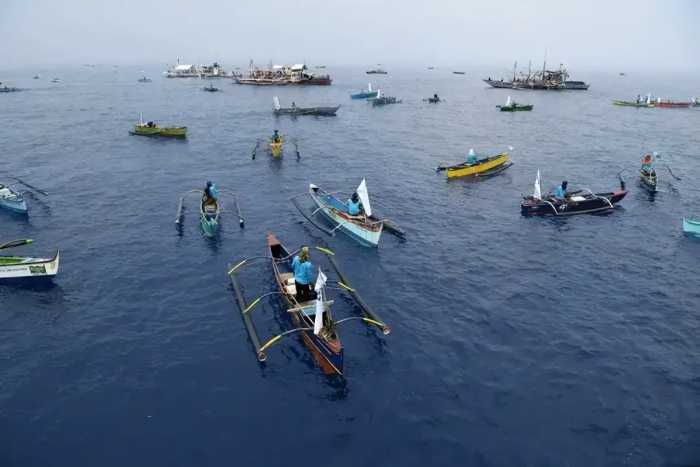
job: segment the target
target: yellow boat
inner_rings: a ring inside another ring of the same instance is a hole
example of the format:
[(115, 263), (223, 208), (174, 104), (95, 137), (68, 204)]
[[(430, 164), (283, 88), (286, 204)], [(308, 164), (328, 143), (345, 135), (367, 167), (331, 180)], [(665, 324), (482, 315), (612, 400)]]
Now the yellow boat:
[(448, 179), (453, 178), (470, 176), (475, 177), (494, 175), (512, 165), (509, 161), (507, 152), (492, 156), (479, 160), (474, 164), (467, 164), (465, 163), (447, 167), (439, 167), (438, 170), (446, 170)]
[(130, 132), (132, 135), (155, 136), (169, 137), (182, 138), (186, 138), (187, 127), (161, 127), (152, 122), (135, 124), (134, 130)]
[(283, 147), (284, 141), (283, 137), (280, 136), (279, 141), (275, 142), (271, 139), (270, 138), (269, 144), (269, 148), (270, 152), (273, 157), (280, 157), (282, 153), (282, 149)]

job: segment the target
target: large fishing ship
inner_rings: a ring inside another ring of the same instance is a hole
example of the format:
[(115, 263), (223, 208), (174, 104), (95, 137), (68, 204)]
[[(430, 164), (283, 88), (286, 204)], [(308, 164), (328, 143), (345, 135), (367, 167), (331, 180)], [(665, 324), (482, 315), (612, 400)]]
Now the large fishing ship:
[(210, 65), (201, 65), (181, 64), (179, 58), (178, 59), (176, 65), (169, 67), (164, 73), (165, 77), (170, 78), (229, 78), (233, 76), (233, 74), (227, 74), (217, 61)]
[(542, 90), (587, 90), (590, 85), (582, 81), (573, 81), (568, 79), (570, 75), (565, 67), (561, 63), (558, 70), (547, 70), (545, 61), (541, 70), (533, 72), (530, 64), (527, 74), (521, 72), (517, 73), (517, 62), (515, 62), (512, 79), (509, 81), (502, 79), (498, 80), (494, 80), (490, 78), (482, 80), (494, 88), (521, 89)]
[(237, 84), (258, 85), (330, 85), (332, 81), (329, 75), (316, 75), (310, 72), (305, 64), (285, 65), (272, 65), (267, 68), (257, 68), (251, 59), (247, 76), (235, 77)]

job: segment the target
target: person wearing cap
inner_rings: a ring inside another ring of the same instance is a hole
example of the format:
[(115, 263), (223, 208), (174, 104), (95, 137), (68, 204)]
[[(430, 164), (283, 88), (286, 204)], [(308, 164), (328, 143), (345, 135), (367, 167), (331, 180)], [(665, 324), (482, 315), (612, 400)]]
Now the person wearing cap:
[(279, 131), (276, 129), (275, 128), (272, 138), (272, 142), (274, 143), (278, 143), (280, 142), (280, 138)]
[(358, 216), (361, 211), (361, 206), (358, 194), (354, 192), (351, 198), (347, 201), (347, 205), (348, 213), (352, 216)]
[(556, 199), (561, 201), (565, 200), (567, 193), (567, 189), (568, 183), (567, 181), (563, 181), (560, 186), (557, 186), (554, 195)]
[(205, 188), (203, 191), (202, 206), (205, 206), (212, 203), (216, 203), (217, 195), (218, 195), (218, 191), (215, 184), (211, 181), (207, 181)]
[(295, 256), (292, 263), (292, 267), (294, 272), (294, 276), (296, 291), (296, 300), (301, 303), (314, 299), (314, 294), (312, 289), (313, 277), (313, 265), (310, 261), (309, 247), (304, 246), (301, 249), (299, 254)]

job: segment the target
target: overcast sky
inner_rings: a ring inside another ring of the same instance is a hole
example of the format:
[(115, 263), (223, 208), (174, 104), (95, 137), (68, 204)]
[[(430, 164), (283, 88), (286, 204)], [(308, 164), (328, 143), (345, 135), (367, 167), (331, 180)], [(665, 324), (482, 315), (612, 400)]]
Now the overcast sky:
[(578, 1), (472, 0), (198, 0), (0, 0), (0, 67), (94, 63), (107, 64), (172, 64), (179, 56), (183, 63), (206, 63), (216, 60), (228, 65), (246, 65), (251, 57), (261, 64), (301, 62), (314, 64), (370, 66), (379, 62), (389, 66), (492, 66), (507, 70), (516, 59), (525, 67), (529, 58), (540, 63), (546, 52), (553, 67), (560, 61), (577, 70), (700, 70), (700, 1), (600, 0)]

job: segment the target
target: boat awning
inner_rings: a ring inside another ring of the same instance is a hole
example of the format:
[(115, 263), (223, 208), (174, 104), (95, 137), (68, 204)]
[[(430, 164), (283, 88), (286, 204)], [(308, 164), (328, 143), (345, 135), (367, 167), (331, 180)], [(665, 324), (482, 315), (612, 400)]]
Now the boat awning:
[(291, 67), (292, 72), (293, 71), (303, 71), (305, 68), (306, 70), (306, 65), (302, 64), (296, 64)]
[(183, 64), (181, 65), (176, 65), (174, 69), (176, 71), (189, 71), (191, 68), (192, 70), (193, 65), (189, 65)]

